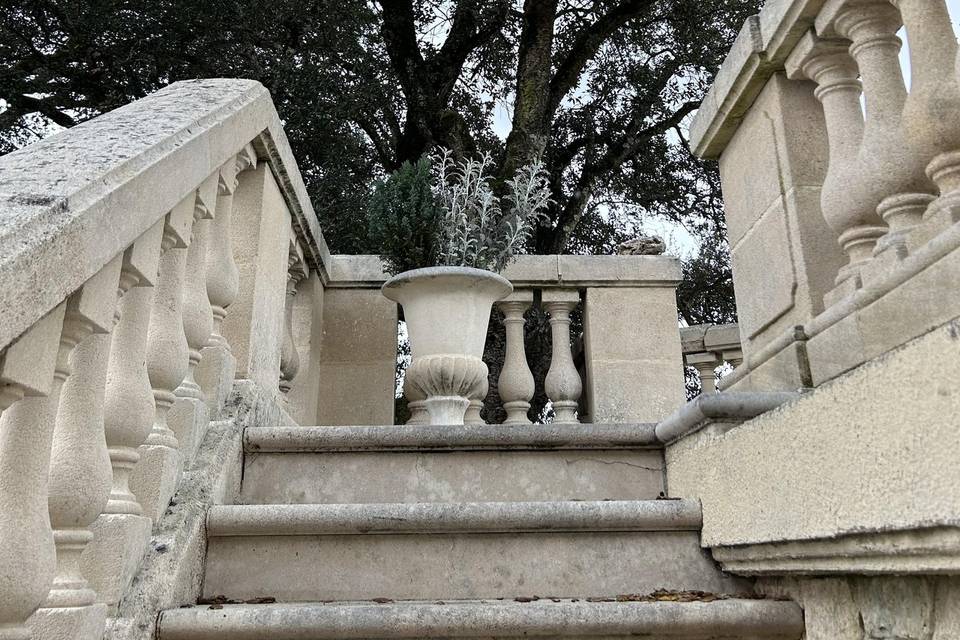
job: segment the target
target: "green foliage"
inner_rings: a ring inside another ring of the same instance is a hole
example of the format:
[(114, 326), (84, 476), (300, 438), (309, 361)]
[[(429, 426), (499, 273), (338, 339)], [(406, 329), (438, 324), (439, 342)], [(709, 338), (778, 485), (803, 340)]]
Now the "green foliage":
[(406, 162), (386, 179), (377, 182), (367, 208), (367, 225), (369, 236), (381, 239), (380, 253), (388, 272), (394, 274), (409, 270), (436, 265), (438, 258), (438, 245), (444, 214), (441, 204), (434, 191), (431, 173), (431, 164), (428, 158), (422, 158), (414, 163)]

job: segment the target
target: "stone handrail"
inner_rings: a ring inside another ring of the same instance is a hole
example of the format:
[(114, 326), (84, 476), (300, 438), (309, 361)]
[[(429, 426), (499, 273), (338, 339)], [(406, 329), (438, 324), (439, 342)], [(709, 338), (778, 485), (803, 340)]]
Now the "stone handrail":
[(209, 421), (221, 408), (235, 376), (256, 382), (294, 411), (305, 392), (294, 384), (317, 374), (311, 370), (298, 376), (301, 346), (294, 339), (295, 294), (302, 293), (313, 307), (328, 276), (326, 247), (268, 91), (255, 81), (205, 80), (177, 83), (142, 100), (0, 158), (0, 412), (0, 620), (0, 638), (98, 637), (132, 580), (149, 541), (152, 524), (164, 513), (183, 470), (189, 467)]
[[(960, 315), (946, 284), (956, 277), (955, 254), (960, 245), (957, 204), (960, 193), (960, 85), (958, 81), (958, 46), (945, 0), (792, 0), (766, 3), (760, 13), (747, 21), (691, 126), (692, 149), (703, 157), (720, 159), (746, 364), (720, 385), (740, 390), (815, 387)], [(909, 91), (899, 61), (902, 28), (910, 44)]]

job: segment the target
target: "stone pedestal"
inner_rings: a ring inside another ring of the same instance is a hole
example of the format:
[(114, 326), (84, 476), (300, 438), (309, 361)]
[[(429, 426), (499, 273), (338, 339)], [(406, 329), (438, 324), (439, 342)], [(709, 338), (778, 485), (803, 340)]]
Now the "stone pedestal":
[(140, 458), (131, 472), (129, 480), (131, 491), (136, 495), (146, 517), (155, 521), (164, 513), (175, 490), (183, 466), (182, 453), (182, 442), (180, 451), (166, 446), (150, 445), (143, 445), (138, 448)]
[(202, 441), (211, 418), (211, 411), (206, 401), (194, 398), (177, 398), (177, 399), (168, 416), (168, 423), (179, 441), (183, 459), (183, 468), (187, 469), (191, 467), (196, 456), (199, 445)]
[(70, 638), (76, 640), (100, 640), (104, 635), (107, 607), (103, 602), (87, 606), (77, 607), (39, 608), (27, 622), (34, 640), (61, 640), (65, 638)]
[(129, 587), (147, 549), (151, 534), (151, 520), (147, 517), (128, 514), (101, 514), (91, 528), (94, 538), (84, 551), (81, 560), (82, 571), (97, 594), (98, 600), (106, 605), (110, 616), (115, 613), (119, 602)]
[[(236, 371), (236, 360), (228, 348), (221, 344), (206, 346), (201, 352), (201, 360), (197, 368), (195, 377), (202, 390), (211, 418), (215, 419), (221, 412), (227, 397), (230, 392)], [(170, 413), (176, 413), (176, 406)], [(172, 416), (167, 420), (174, 420)], [(177, 432), (176, 428), (172, 429)]]

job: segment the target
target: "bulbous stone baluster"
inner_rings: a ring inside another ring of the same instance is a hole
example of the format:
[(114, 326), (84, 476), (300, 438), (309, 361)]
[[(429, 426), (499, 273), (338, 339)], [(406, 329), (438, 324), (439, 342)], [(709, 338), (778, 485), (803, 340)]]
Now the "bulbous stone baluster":
[[(903, 119), (907, 94), (899, 62), (900, 40), (896, 35), (901, 25), (899, 12), (886, 0), (871, 0), (848, 4), (821, 18), (841, 35), (851, 40), (850, 51), (858, 65), (863, 83), (867, 114), (863, 138), (857, 161), (860, 168), (852, 190), (865, 208), (871, 205), (882, 219), (892, 221), (896, 227), (889, 232), (890, 238), (876, 247), (871, 247), (871, 256), (892, 248), (891, 256), (903, 255), (907, 248), (902, 236), (920, 220), (914, 213), (918, 203), (924, 203), (934, 187), (923, 171), (930, 157), (910, 142)], [(883, 264), (871, 270), (883, 269)]]
[(165, 510), (174, 491), (181, 468), (181, 454), (178, 439), (168, 423), (168, 415), (176, 399), (174, 392), (187, 373), (188, 346), (183, 324), (184, 294), (184, 278), (191, 223), (193, 222), (193, 196), (191, 195), (167, 214), (161, 246), (158, 277), (149, 323), (146, 352), (148, 377), (151, 385), (156, 409), (152, 428), (143, 446), (139, 448), (140, 459), (130, 476), (130, 484), (147, 516), (156, 521)]
[(234, 377), (235, 365), (230, 346), (222, 334), (222, 324), (228, 308), (236, 299), (239, 289), (239, 273), (233, 252), (231, 228), (233, 215), (233, 193), (237, 183), (238, 172), (256, 166), (256, 157), (250, 148), (249, 153), (241, 153), (217, 173), (217, 185), (215, 213), (212, 221), (204, 223), (208, 244), (205, 262), (207, 298), (210, 304), (213, 320), (212, 332), (204, 349), (196, 377), (202, 388), (209, 411), (214, 414), (219, 412)]
[(468, 396), (470, 402), (464, 415), (464, 424), (469, 425), (481, 425), (486, 424), (481, 415), (481, 411), (483, 407), (483, 402), (489, 391), (489, 381), (487, 377), (484, 377), (477, 386)]
[(423, 425), (430, 424), (430, 419), (426, 407), (426, 394), (416, 385), (409, 383), (409, 379), (405, 377), (404, 382), (404, 393), (408, 401), (408, 408), (411, 414), (406, 424), (411, 425)]
[(26, 365), (36, 366), (47, 383), (38, 389), (19, 387), (15, 393), (22, 398), (5, 408), (0, 419), (0, 503), (4, 507), (0, 520), (0, 640), (30, 640), (31, 634), (25, 623), (47, 595), (55, 570), (54, 542), (46, 503), (49, 459), (57, 399), (67, 369), (65, 358), (76, 336), (75, 327), (62, 332), (65, 303), (61, 305), (35, 324), (0, 356), (3, 377), (10, 381), (16, 377), (11, 370)]
[(960, 219), (960, 82), (955, 71), (960, 51), (951, 25), (951, 19), (944, 0), (890, 0), (899, 7), (910, 45), (911, 88), (903, 111), (904, 126), (910, 143), (927, 163), (927, 174), (937, 186), (941, 197), (930, 204), (924, 213), (925, 224), (915, 225), (915, 215), (922, 203), (918, 202), (911, 216), (912, 229), (908, 228), (908, 244), (912, 249), (921, 246), (948, 226)]
[(155, 402), (146, 364), (147, 339), (165, 220), (160, 220), (125, 252), (120, 280), (122, 290), (129, 288), (117, 305), (119, 318), (112, 334), (104, 398), (104, 430), (112, 468), (112, 485), (108, 502), (92, 527), (94, 539), (83, 552), (81, 559), (82, 571), (109, 611), (113, 611), (131, 581), (149, 540), (151, 523), (129, 486), (130, 472), (140, 458), (139, 449), (151, 431), (155, 416)]
[(527, 413), (535, 390), (535, 382), (526, 359), (524, 343), (524, 313), (532, 306), (533, 298), (532, 291), (518, 291), (497, 304), (504, 316), (504, 323), (506, 331), (506, 340), (504, 364), (498, 380), (498, 388), (507, 416), (503, 424), (525, 424), (530, 423)]
[(701, 394), (708, 394), (716, 392), (716, 368), (721, 364), (715, 354), (711, 352), (690, 354), (686, 356), (686, 363), (697, 370), (701, 386)]
[(288, 261), (288, 268), (286, 288), (284, 327), (284, 333), (281, 345), (281, 359), (280, 366), (281, 374), (279, 385), (281, 393), (286, 394), (291, 389), (293, 381), (299, 371), (300, 365), (299, 355), (293, 338), (293, 322), (294, 302), (297, 284), (307, 275), (302, 253), (294, 240), (291, 245)]
[(575, 291), (543, 291), (543, 306), (549, 315), (552, 337), (552, 352), (551, 363), (545, 381), (545, 390), (552, 403), (555, 415), (554, 422), (577, 422), (578, 401), (582, 393), (582, 382), (573, 360), (570, 337), (570, 313), (579, 305), (579, 294)]
[(193, 231), (193, 238), (187, 251), (187, 274), (183, 292), (184, 305), (183, 326), (189, 348), (189, 361), (187, 374), (177, 391), (177, 396), (203, 399), (203, 393), (195, 378), (195, 370), (201, 359), (201, 351), (210, 341), (213, 331), (213, 317), (206, 287), (207, 224), (203, 221), (212, 217), (205, 208), (197, 207)]
[(809, 78), (818, 84), (815, 94), (823, 106), (829, 145), (828, 169), (821, 191), (821, 206), (826, 223), (838, 234), (840, 243), (849, 259), (849, 264), (842, 268), (837, 278), (838, 285), (858, 272), (859, 265), (870, 258), (874, 242), (887, 231), (873, 207), (863, 205), (851, 190), (851, 184), (858, 180), (857, 156), (863, 136), (864, 124), (860, 103), (861, 88), (858, 68), (848, 51), (848, 42), (840, 40), (823, 40), (808, 32), (785, 62), (790, 79)]

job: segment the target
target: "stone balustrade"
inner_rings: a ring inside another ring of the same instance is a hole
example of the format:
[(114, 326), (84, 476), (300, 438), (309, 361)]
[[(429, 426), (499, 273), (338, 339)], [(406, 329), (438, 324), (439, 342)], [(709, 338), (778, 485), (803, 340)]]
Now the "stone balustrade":
[(297, 413), (310, 385), (302, 371), (315, 376), (309, 333), (295, 336), (294, 295), (302, 286), (313, 306), (320, 304), (309, 284), (326, 279), (327, 250), (267, 90), (253, 81), (210, 80), (178, 83), (147, 98), (0, 159), (0, 278), (4, 282), (0, 315), (0, 499), (0, 638), (100, 638), (138, 571), (154, 529), (191, 464), (210, 421), (219, 414), (235, 377), (253, 380)]
[[(960, 304), (950, 288), (960, 273), (958, 205), (960, 194), (960, 98), (957, 42), (945, 0), (788, 0), (766, 3), (760, 13), (747, 21), (691, 127), (692, 147), (701, 157), (719, 159), (729, 229), (745, 365), (721, 382), (723, 388), (742, 390), (783, 390), (817, 386), (928, 332), (960, 314)], [(909, 44), (909, 89), (899, 59), (903, 32)]]
[[(268, 92), (256, 82), (233, 80), (185, 81), (0, 159), (0, 463), (0, 638), (97, 639), (112, 627), (154, 548), (160, 525), (176, 516), (174, 494), (188, 487), (210, 425), (229, 415), (228, 395), (237, 387), (274, 402), (281, 425), (393, 424), (398, 308), (378, 291), (387, 277), (378, 256), (330, 256)], [(526, 311), (537, 306), (547, 316), (554, 350), (544, 384), (557, 422), (657, 422), (682, 404), (684, 397), (675, 290), (680, 278), (679, 261), (665, 256), (522, 256), (506, 269), (516, 291), (498, 305), (506, 326), (506, 357), (497, 382), (511, 424), (526, 423), (534, 386), (523, 344)], [(480, 423), (485, 391), (479, 388), (467, 420)], [(422, 418), (422, 398), (409, 398), (415, 420)], [(571, 336), (572, 319), (584, 332)]]
[(726, 363), (735, 368), (741, 364), (743, 357), (738, 324), (734, 323), (720, 325), (697, 325), (680, 328), (681, 343), (684, 365), (696, 369), (701, 385), (701, 393), (716, 393), (717, 369)]

